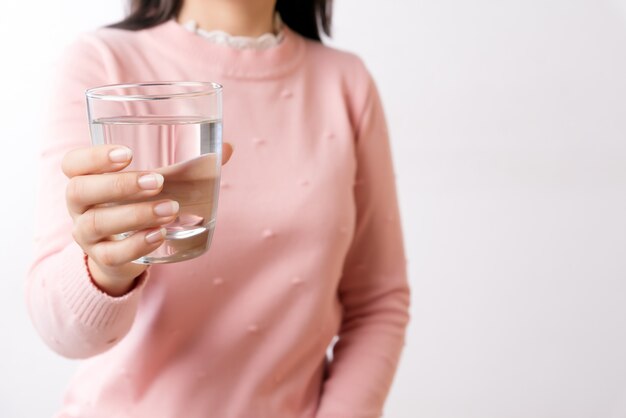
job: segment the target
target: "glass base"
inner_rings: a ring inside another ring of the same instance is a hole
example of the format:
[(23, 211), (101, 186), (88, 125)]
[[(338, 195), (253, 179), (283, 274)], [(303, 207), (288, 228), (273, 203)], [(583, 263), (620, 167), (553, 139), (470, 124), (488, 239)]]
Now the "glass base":
[(213, 235), (215, 222), (211, 222), (205, 227), (198, 227), (191, 236), (188, 229), (182, 237), (176, 232), (171, 232), (168, 230), (165, 240), (156, 250), (138, 259), (133, 261), (133, 263), (140, 264), (159, 264), (174, 263), (195, 258), (205, 253), (209, 248)]

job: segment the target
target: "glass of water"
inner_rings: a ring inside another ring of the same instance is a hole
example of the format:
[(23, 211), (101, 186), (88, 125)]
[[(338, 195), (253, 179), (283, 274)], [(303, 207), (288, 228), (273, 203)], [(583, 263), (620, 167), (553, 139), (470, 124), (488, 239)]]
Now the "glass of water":
[[(172, 199), (180, 204), (179, 214), (175, 220), (165, 226), (167, 232), (164, 243), (153, 252), (133, 262), (144, 264), (177, 262), (199, 256), (209, 248), (214, 229), (220, 179), (222, 144), (222, 87), (217, 83), (184, 81), (180, 82), (160, 82), (112, 85), (93, 88), (86, 91), (91, 136), (93, 145), (113, 144), (126, 146), (133, 151), (133, 161), (123, 171), (158, 172), (164, 176), (163, 191), (156, 196), (145, 200)], [(132, 235), (135, 231), (129, 231), (110, 238), (120, 240)], [(135, 203), (126, 201), (108, 205)]]

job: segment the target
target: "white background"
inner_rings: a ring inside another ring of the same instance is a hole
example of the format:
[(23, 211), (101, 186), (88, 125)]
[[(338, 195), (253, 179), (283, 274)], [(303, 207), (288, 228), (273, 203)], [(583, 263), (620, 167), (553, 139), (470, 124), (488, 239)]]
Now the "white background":
[[(412, 320), (406, 351), (385, 412), (390, 418), (625, 418), (626, 412), (626, 0), (336, 0), (335, 45), (361, 54), (378, 81), (390, 123), (413, 291)], [(0, 112), (1, 116), (0, 213), (2, 221), (0, 247), (0, 417), (43, 417), (52, 415), (76, 363), (57, 357), (40, 342), (29, 323), (23, 301), (23, 280), (30, 259), (37, 147), (44, 97), (48, 90), (52, 64), (62, 48), (79, 33), (122, 17), (120, 0), (4, 1), (0, 18)]]

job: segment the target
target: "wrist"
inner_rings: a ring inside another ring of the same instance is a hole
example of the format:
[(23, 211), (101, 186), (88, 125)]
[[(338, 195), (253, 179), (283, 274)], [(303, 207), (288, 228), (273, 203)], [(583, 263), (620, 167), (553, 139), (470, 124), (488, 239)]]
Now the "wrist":
[(114, 276), (106, 273), (100, 268), (96, 262), (87, 255), (85, 255), (86, 261), (86, 268), (93, 285), (106, 294), (113, 297), (120, 297), (132, 291), (138, 282), (138, 277), (146, 270), (146, 266), (136, 265), (137, 269), (132, 269), (133, 271), (123, 274)]

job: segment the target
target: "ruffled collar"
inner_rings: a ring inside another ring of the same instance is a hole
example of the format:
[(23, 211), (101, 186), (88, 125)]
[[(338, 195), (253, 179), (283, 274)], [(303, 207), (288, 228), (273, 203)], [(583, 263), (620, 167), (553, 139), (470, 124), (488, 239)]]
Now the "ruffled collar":
[(274, 29), (273, 33), (265, 33), (258, 37), (233, 36), (223, 31), (217, 30), (207, 31), (198, 27), (197, 21), (191, 20), (181, 25), (187, 30), (215, 44), (225, 45), (237, 49), (250, 49), (261, 50), (274, 47), (281, 43), (284, 38), (284, 26), (279, 14), (276, 12), (274, 23)]

